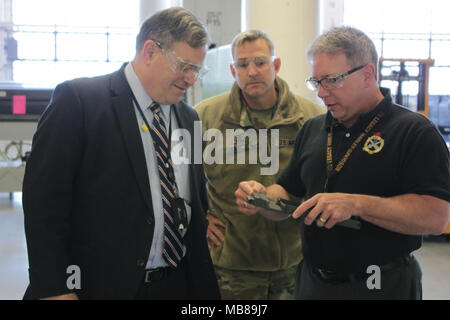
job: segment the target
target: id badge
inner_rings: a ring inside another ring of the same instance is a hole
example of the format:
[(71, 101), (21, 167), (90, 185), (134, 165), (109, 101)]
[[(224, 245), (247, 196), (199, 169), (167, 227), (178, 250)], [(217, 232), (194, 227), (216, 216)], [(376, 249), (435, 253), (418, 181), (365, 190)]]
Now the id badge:
[(178, 197), (174, 199), (173, 198), (171, 205), (172, 205), (172, 209), (174, 216), (174, 221), (179, 230), (183, 230), (187, 228), (188, 224), (187, 213), (184, 201), (182, 198)]

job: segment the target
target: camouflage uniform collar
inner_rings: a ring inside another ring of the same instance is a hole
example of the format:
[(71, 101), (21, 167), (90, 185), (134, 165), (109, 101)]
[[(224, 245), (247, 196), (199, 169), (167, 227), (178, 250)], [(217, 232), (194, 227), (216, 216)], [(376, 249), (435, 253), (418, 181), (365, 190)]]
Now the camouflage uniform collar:
[[(293, 123), (304, 117), (303, 113), (296, 108), (295, 107), (298, 103), (295, 97), (289, 89), (288, 85), (284, 80), (277, 76), (275, 80), (275, 85), (278, 90), (278, 95), (276, 105), (274, 106), (275, 110), (272, 120), (268, 126), (268, 128), (280, 125), (284, 125)], [(231, 108), (230, 113), (224, 116), (224, 121), (244, 127), (253, 127), (253, 125), (246, 109), (246, 103), (241, 95), (241, 90), (235, 81), (229, 96)]]

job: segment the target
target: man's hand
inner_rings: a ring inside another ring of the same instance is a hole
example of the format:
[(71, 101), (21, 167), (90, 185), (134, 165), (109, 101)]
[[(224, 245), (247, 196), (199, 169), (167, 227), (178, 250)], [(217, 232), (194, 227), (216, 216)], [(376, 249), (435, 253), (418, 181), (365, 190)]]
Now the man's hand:
[(210, 241), (212, 241), (213, 242), (215, 246), (221, 246), (224, 240), (224, 236), (223, 234), (218, 227), (222, 227), (224, 228), (226, 227), (224, 223), (210, 214), (207, 214), (206, 217), (208, 221), (207, 235), (208, 239), (208, 247), (211, 248), (211, 244)]
[(255, 214), (259, 212), (259, 208), (252, 205), (247, 202), (247, 196), (251, 195), (254, 193), (261, 193), (265, 194), (266, 190), (264, 186), (258, 182), (252, 180), (250, 181), (244, 181), (240, 183), (238, 188), (235, 192), (236, 202), (238, 206), (240, 212), (245, 213), (243, 214), (251, 215)]
[(350, 219), (354, 215), (359, 215), (360, 213), (357, 208), (358, 195), (341, 193), (320, 193), (322, 194), (317, 194), (311, 198), (303, 202), (293, 213), (293, 218), (298, 218), (308, 209), (313, 208), (307, 216), (306, 216), (304, 221), (306, 225), (311, 225), (315, 219), (318, 227), (324, 227), (328, 229), (334, 227), (336, 223)]

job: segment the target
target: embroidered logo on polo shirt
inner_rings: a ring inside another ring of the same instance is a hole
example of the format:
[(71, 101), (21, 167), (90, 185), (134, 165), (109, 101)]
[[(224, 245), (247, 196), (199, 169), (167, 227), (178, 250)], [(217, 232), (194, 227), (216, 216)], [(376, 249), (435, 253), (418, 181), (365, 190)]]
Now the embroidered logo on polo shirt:
[(370, 154), (374, 154), (380, 152), (384, 146), (384, 139), (381, 138), (381, 134), (380, 132), (376, 132), (375, 134), (367, 139), (364, 145), (363, 150)]

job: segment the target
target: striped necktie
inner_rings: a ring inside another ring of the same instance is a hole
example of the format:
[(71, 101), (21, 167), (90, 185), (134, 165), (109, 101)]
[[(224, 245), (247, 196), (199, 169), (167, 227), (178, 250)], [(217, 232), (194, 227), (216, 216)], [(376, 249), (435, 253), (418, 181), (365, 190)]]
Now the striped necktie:
[(174, 172), (172, 162), (170, 158), (169, 141), (167, 130), (161, 115), (161, 109), (159, 104), (153, 103), (150, 107), (154, 115), (151, 127), (151, 130), (155, 133), (153, 136), (161, 187), (164, 218), (164, 238), (163, 255), (165, 259), (172, 267), (176, 268), (183, 255), (183, 248), (184, 248), (182, 235), (174, 219), (174, 213), (172, 207), (173, 200), (177, 197)]

